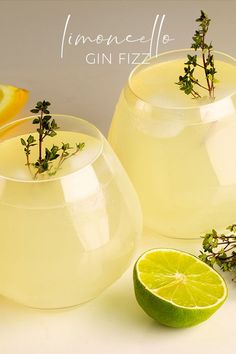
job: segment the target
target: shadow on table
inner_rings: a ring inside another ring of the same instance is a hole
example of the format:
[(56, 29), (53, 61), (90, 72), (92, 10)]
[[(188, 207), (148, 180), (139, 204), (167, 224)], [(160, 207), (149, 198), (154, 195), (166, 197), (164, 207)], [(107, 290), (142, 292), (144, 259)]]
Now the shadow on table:
[[(101, 318), (109, 324), (119, 325), (118, 328), (127, 328), (127, 330), (138, 328), (143, 328), (144, 331), (156, 331), (158, 335), (158, 333), (168, 333), (176, 329), (164, 326), (155, 321), (147, 315), (137, 303), (132, 285), (132, 281), (130, 285), (130, 279), (121, 279), (113, 286), (97, 298), (96, 302), (96, 306), (94, 305), (92, 311), (93, 320), (99, 322)], [(123, 288), (119, 283), (121, 280)], [(182, 329), (177, 329), (176, 333), (181, 330)]]
[(167, 335), (171, 332), (174, 337), (180, 331), (187, 331), (187, 329), (173, 329), (160, 325), (145, 314), (136, 301), (133, 289), (127, 278), (121, 288), (118, 282), (94, 300), (74, 308), (70, 308), (67, 310), (42, 310), (32, 309), (16, 303), (0, 296), (0, 323), (11, 327), (23, 322), (26, 328), (36, 325), (39, 326), (41, 324), (44, 326), (49, 323), (55, 325), (64, 327), (64, 323), (75, 328), (79, 328), (80, 322), (86, 320), (86, 325), (93, 324), (99, 330), (100, 327), (109, 326), (116, 331), (130, 331), (132, 329), (133, 333), (142, 333), (151, 332), (155, 335)]

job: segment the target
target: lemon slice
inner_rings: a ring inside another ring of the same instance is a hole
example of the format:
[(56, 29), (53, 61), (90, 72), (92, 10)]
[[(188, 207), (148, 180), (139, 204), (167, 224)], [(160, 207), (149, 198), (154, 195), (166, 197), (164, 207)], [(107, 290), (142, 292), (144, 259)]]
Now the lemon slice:
[(154, 249), (146, 252), (138, 259), (135, 265), (133, 274), (134, 278), (134, 285), (136, 298), (139, 304), (148, 315), (163, 324), (172, 327), (186, 327), (195, 325), (209, 318), (224, 302), (227, 296), (227, 288), (223, 279), (217, 272), (193, 255), (183, 252), (171, 249)]
[(13, 118), (22, 108), (28, 99), (29, 93), (27, 90), (21, 88), (17, 88), (13, 86), (7, 85), (0, 85), (0, 125), (1, 125), (7, 122)]

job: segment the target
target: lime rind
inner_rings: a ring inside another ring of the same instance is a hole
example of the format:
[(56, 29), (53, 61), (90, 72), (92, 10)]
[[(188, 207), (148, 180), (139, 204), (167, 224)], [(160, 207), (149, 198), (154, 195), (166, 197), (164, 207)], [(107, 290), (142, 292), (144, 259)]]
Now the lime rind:
[(227, 296), (227, 287), (222, 277), (214, 270), (193, 255), (181, 251), (169, 249), (155, 249), (146, 252), (138, 259), (135, 265), (133, 274), (135, 293), (138, 302), (147, 314), (158, 321), (168, 326), (177, 327), (183, 327), (195, 325), (209, 318), (224, 302)]

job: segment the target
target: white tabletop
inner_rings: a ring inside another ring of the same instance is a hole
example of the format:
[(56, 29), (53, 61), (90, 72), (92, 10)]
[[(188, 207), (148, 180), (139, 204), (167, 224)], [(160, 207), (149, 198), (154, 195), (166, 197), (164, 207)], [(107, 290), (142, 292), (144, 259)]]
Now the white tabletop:
[(232, 275), (225, 275), (229, 288), (228, 300), (209, 320), (195, 327), (184, 329), (173, 329), (158, 324), (146, 315), (137, 303), (134, 296), (132, 280), (132, 269), (135, 258), (145, 250), (155, 247), (172, 247), (198, 254), (200, 241), (192, 241), (174, 240), (150, 235), (146, 235), (141, 242), (129, 270), (113, 285), (94, 300), (73, 309), (58, 311), (47, 311), (33, 310), (11, 302), (0, 297), (0, 354), (7, 354), (109, 354), (137, 354), (141, 353), (192, 354), (198, 353), (216, 354), (220, 353), (231, 354), (235, 351), (235, 324), (236, 302), (235, 294), (236, 284), (231, 281)]

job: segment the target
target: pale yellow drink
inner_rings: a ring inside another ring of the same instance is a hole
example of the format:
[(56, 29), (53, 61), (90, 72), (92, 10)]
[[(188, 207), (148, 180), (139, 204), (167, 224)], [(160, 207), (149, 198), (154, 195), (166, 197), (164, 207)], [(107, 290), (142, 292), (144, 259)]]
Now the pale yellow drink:
[[(101, 148), (101, 144), (98, 139), (87, 135), (68, 131), (58, 131), (56, 136), (52, 138), (49, 137), (44, 140), (43, 152), (45, 148), (50, 148), (54, 145), (61, 147), (62, 142), (66, 143), (69, 142), (72, 149), (68, 150), (71, 154), (75, 151), (76, 143), (84, 142), (87, 147), (72, 157), (65, 160), (55, 175), (50, 176), (47, 172), (37, 175), (36, 179), (41, 181), (56, 177), (61, 177), (76, 171), (88, 163), (87, 162), (95, 159)], [(27, 140), (29, 134), (25, 134), (5, 141), (4, 143), (0, 144), (0, 159), (1, 163), (0, 168), (0, 174), (14, 179), (25, 181), (31, 181), (37, 170), (33, 167), (31, 167), (31, 174), (29, 169), (26, 165), (26, 156), (24, 152), (24, 146), (22, 146), (20, 138)], [(38, 158), (38, 146), (31, 147), (30, 162), (36, 162)], [(59, 158), (52, 163), (52, 171), (58, 166)], [(37, 143), (38, 133), (30, 133), (35, 138)]]
[[(139, 195), (144, 215), (145, 225), (158, 233), (171, 237), (187, 238), (198, 237), (213, 227), (222, 228), (236, 221), (236, 115), (235, 110), (236, 68), (234, 59), (217, 53), (215, 64), (217, 71), (216, 77), (219, 81), (216, 86), (214, 103), (210, 103), (207, 97), (199, 99), (194, 99), (180, 91), (177, 85), (178, 75), (182, 74), (187, 52), (175, 53), (166, 53), (152, 60), (151, 64), (138, 67), (131, 76), (128, 84), (123, 91), (116, 109), (109, 134), (109, 140), (129, 175)], [(204, 76), (202, 70), (197, 69), (196, 74), (200, 82), (204, 83)], [(195, 88), (203, 97), (208, 93), (202, 89)]]
[[(71, 131), (58, 131), (56, 138), (46, 138), (46, 146), (50, 147), (67, 141), (72, 146), (80, 142), (86, 143), (84, 149), (75, 156), (68, 159), (54, 177), (40, 175), (40, 180), (34, 181), (25, 165), (25, 155), (19, 137), (26, 137), (30, 134), (17, 136), (7, 139), (4, 132), (5, 140), (0, 143), (0, 223), (1, 227), (0, 240), (0, 294), (29, 306), (43, 308), (58, 308), (76, 305), (94, 297), (121, 275), (128, 265), (134, 248), (137, 236), (141, 230), (141, 216), (136, 196), (122, 168), (104, 138)], [(31, 161), (37, 158), (37, 147), (32, 148)]]

